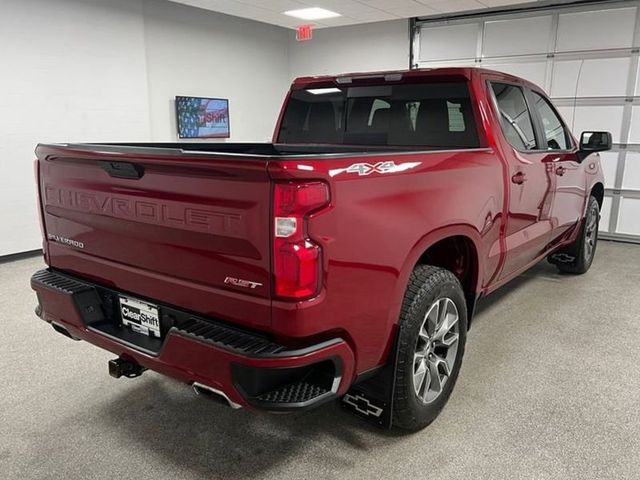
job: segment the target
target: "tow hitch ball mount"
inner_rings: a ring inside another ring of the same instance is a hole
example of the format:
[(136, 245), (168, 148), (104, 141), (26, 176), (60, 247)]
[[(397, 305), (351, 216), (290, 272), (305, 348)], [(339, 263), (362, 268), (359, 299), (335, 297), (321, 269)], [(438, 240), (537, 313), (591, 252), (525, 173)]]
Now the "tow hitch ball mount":
[(108, 362), (109, 373), (111, 377), (118, 378), (124, 376), (128, 378), (134, 378), (140, 376), (147, 369), (134, 361), (121, 357), (113, 359)]

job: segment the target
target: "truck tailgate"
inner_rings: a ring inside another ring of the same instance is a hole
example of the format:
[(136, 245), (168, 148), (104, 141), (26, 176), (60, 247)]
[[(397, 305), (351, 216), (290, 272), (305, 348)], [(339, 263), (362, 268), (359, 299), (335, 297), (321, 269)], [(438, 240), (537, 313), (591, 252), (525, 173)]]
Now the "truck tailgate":
[(251, 327), (267, 329), (270, 324), (270, 184), (266, 157), (187, 153), (171, 149), (100, 148), (96, 144), (92, 148), (58, 145), (39, 145), (37, 150), (43, 219), (49, 265), (143, 298), (155, 299), (203, 314)]

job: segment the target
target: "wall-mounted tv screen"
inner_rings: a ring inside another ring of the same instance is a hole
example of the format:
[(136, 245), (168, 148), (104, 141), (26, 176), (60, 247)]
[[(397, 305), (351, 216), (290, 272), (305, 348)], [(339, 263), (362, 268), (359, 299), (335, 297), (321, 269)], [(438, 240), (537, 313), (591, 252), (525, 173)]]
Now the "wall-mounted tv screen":
[(229, 104), (228, 99), (208, 98), (198, 97), (176, 96), (175, 101), (176, 105), (178, 134), (179, 138), (228, 138), (230, 135), (229, 118)]

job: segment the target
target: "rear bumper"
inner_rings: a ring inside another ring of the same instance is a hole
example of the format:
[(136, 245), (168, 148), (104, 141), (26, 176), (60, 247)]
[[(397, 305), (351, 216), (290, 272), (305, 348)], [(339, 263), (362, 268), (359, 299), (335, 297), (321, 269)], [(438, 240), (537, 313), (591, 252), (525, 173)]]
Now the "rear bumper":
[(160, 307), (161, 323), (166, 334), (161, 340), (134, 333), (121, 325), (117, 299), (118, 292), (54, 270), (46, 269), (35, 273), (30, 282), (38, 297), (37, 313), (44, 320), (52, 324), (58, 331), (67, 332), (71, 337), (84, 340), (157, 372), (187, 383), (203, 385), (224, 394), (232, 404), (263, 410), (276, 411), (298, 410), (316, 406), (346, 393), (354, 376), (354, 353), (344, 340), (337, 338), (303, 348), (291, 349), (276, 343), (261, 335), (198, 316), (152, 300)]

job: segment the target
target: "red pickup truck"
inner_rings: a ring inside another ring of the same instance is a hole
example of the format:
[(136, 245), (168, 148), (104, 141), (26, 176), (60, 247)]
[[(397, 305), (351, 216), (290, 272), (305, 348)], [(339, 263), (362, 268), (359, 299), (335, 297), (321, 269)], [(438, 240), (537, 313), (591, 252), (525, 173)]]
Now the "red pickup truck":
[(37, 315), (69, 338), (85, 340), (118, 355), (108, 364), (112, 376), (136, 377), (148, 368), (190, 384), (198, 392), (233, 406), (272, 411), (291, 411), (314, 407), (332, 399), (377, 424), (417, 430), (432, 422), (444, 406), (456, 382), (476, 301), (546, 257), (563, 272), (585, 273), (593, 260), (604, 190), (598, 152), (612, 147), (609, 132), (585, 132), (577, 143), (545, 94), (532, 83), (501, 73), (468, 67), (298, 78), (294, 81), (277, 123), (273, 143), (42, 144), (37, 147), (36, 171), (47, 268), (32, 275), (32, 288), (38, 293)]

